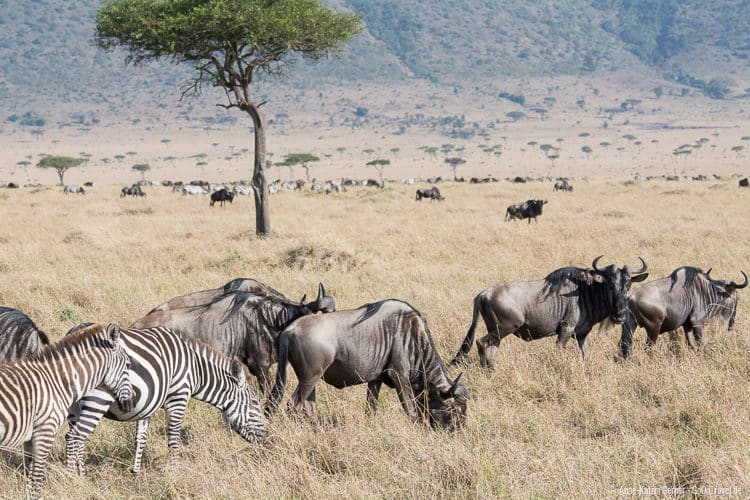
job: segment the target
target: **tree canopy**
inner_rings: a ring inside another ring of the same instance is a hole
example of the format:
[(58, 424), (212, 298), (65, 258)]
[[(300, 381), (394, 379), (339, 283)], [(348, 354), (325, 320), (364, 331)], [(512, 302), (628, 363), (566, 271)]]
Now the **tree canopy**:
[(108, 51), (122, 46), (127, 52), (126, 62), (137, 65), (163, 58), (179, 63), (191, 63), (197, 72), (182, 88), (182, 97), (198, 94), (207, 86), (216, 86), (225, 90), (226, 100), (225, 108), (236, 108), (249, 114), (253, 122), (255, 143), (252, 185), (255, 197), (256, 233), (261, 236), (271, 236), (268, 184), (265, 177), (266, 120), (250, 88), (258, 76), (282, 74), (297, 54), (313, 61), (341, 51), (341, 44), (349, 40), (363, 28), (360, 18), (354, 14), (338, 12), (323, 5), (320, 0), (107, 0), (97, 14), (95, 36), (98, 46)]
[(64, 174), (71, 168), (77, 167), (86, 162), (87, 160), (83, 158), (79, 158), (63, 156), (46, 156), (38, 162), (36, 166), (40, 168), (51, 168), (56, 170), (59, 177), (60, 183), (62, 186), (64, 183)]

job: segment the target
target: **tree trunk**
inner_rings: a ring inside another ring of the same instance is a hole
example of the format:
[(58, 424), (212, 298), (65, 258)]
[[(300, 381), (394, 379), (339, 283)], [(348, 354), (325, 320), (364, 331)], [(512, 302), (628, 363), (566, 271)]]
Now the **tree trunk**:
[(57, 170), (57, 173), (59, 177), (60, 183), (60, 185), (64, 186), (64, 175), (67, 170), (67, 168), (59, 168), (55, 170)]
[(269, 193), (268, 185), (265, 174), (266, 138), (266, 127), (265, 119), (259, 108), (253, 103), (249, 103), (247, 110), (253, 121), (255, 138), (254, 165), (253, 175), (251, 184), (253, 188), (254, 194), (256, 222), (256, 235), (260, 237), (269, 237), (273, 234), (271, 231)]

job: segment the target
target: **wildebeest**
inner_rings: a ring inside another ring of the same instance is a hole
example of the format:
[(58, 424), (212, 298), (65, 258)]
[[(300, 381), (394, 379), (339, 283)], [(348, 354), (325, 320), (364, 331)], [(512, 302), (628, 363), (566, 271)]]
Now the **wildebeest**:
[(137, 196), (142, 197), (146, 196), (145, 192), (142, 189), (140, 185), (137, 183), (127, 187), (123, 187), (121, 191), (121, 197), (124, 197), (128, 195), (133, 196)]
[(622, 326), (620, 348), (623, 358), (627, 358), (632, 342), (632, 336), (638, 325), (647, 330), (647, 345), (654, 345), (660, 333), (672, 331), (683, 328), (688, 346), (695, 347), (700, 344), (702, 339), (702, 328), (705, 322), (718, 316), (728, 321), (728, 330), (733, 328), (738, 299), (736, 290), (744, 288), (748, 285), (748, 276), (741, 270), (744, 279), (743, 283), (738, 284), (733, 281), (715, 280), (709, 276), (711, 269), (704, 273), (700, 268), (685, 266), (675, 270), (668, 276), (645, 284), (632, 291), (628, 301), (629, 314)]
[(210, 194), (210, 206), (214, 206), (215, 202), (220, 202), (220, 206), (224, 206), (224, 204), (227, 200), (231, 204), (235, 195), (233, 192), (229, 192), (226, 188), (222, 188)]
[(543, 207), (547, 202), (547, 200), (528, 200), (526, 201), (517, 203), (508, 207), (506, 211), (505, 220), (520, 219), (528, 219), (529, 225), (533, 218), (536, 222), (536, 217), (542, 214)]
[(90, 181), (86, 181), (88, 182), (84, 182), (84, 186), (87, 187), (94, 187), (94, 182)]
[(739, 181), (739, 187), (749, 187), (750, 185), (750, 180), (749, 182), (748, 178), (744, 178)]
[(76, 185), (65, 185), (64, 188), (64, 194), (68, 194), (71, 193), (76, 194), (76, 193), (84, 195), (85, 191), (83, 187)]
[(155, 311), (134, 322), (130, 327), (139, 329), (159, 326), (163, 326), (183, 335), (201, 340), (220, 352), (231, 357), (237, 356), (257, 379), (262, 392), (267, 394), (270, 384), (269, 369), (277, 359), (276, 341), (280, 333), (294, 320), (304, 315), (335, 310), (335, 303), (332, 297), (326, 295), (322, 285), (316, 300), (308, 304), (298, 303), (267, 296), (257, 295), (247, 292), (230, 292), (207, 304), (177, 309)]
[(421, 201), (422, 198), (428, 198), (432, 200), (436, 200), (441, 201), (444, 199), (441, 194), (439, 189), (435, 186), (428, 188), (421, 188), (417, 189), (416, 194), (416, 201)]
[(488, 334), (476, 342), (482, 367), (492, 368), (492, 362), (501, 340), (511, 333), (526, 341), (557, 335), (557, 346), (564, 347), (571, 336), (575, 336), (583, 356), (587, 354), (587, 338), (593, 326), (607, 319), (614, 323), (621, 323), (626, 319), (627, 307), (627, 295), (632, 283), (642, 281), (648, 276), (646, 262), (641, 258), (642, 267), (636, 271), (627, 266), (619, 268), (612, 264), (603, 268), (597, 267), (602, 255), (593, 260), (592, 269), (566, 267), (555, 270), (542, 280), (498, 284), (484, 290), (475, 297), (472, 321), (466, 336), (453, 361), (455, 363), (468, 354), (474, 340), (478, 314), (482, 315)]
[(447, 369), (436, 349), (424, 318), (409, 304), (396, 300), (386, 300), (362, 306), (356, 309), (302, 317), (290, 325), (279, 337), (279, 363), (275, 385), (269, 403), (270, 409), (277, 408), (285, 393), (287, 362), (291, 364), (299, 380), (299, 385), (292, 397), (292, 404), (298, 410), (303, 408), (309, 413), (314, 412), (315, 385), (321, 378), (338, 389), (367, 382), (367, 399), (371, 409), (375, 409), (382, 384), (395, 388), (404, 411), (413, 421), (428, 420), (432, 426), (450, 431), (461, 427), (465, 421), (468, 391), (460, 382), (460, 375), (453, 381), (449, 380)]
[(568, 183), (567, 179), (561, 178), (556, 181), (553, 188), (554, 191), (565, 191), (572, 192), (573, 190), (573, 186)]
[(46, 334), (38, 328), (32, 320), (24, 313), (16, 309), (5, 307), (0, 307), (0, 363), (8, 363), (35, 353), (50, 342)]
[[(238, 291), (251, 293), (257, 295), (274, 297), (280, 300), (288, 301), (289, 299), (282, 293), (258, 281), (251, 278), (236, 278), (217, 288), (200, 291), (176, 297), (152, 309), (148, 314), (159, 311), (195, 306), (209, 303), (228, 293)], [(326, 296), (322, 283), (319, 283), (319, 295), (324, 302), (331, 297)], [(331, 307), (331, 304), (324, 304), (320, 307)], [(304, 303), (305, 296), (302, 300)]]

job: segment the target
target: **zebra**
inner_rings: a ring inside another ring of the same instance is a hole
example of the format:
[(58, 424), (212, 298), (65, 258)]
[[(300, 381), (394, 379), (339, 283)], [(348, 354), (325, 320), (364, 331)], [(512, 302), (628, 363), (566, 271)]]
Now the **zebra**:
[(202, 342), (182, 336), (162, 326), (145, 329), (123, 328), (122, 343), (133, 362), (131, 375), (136, 392), (131, 409), (124, 411), (113, 404), (113, 397), (108, 393), (98, 389), (91, 391), (72, 408), (68, 418), (70, 428), (66, 436), (66, 464), (68, 473), (84, 474), (83, 455), (84, 441), (104, 416), (119, 421), (137, 421), (135, 452), (132, 473), (139, 473), (150, 420), (159, 408), (164, 407), (167, 415), (167, 444), (173, 460), (178, 446), (184, 414), (190, 397), (206, 402), (220, 409), (227, 424), (249, 442), (256, 442), (263, 438), (266, 420), (258, 397), (247, 383), (242, 364), (221, 354)]
[(77, 400), (94, 388), (101, 386), (115, 394), (114, 398), (126, 410), (133, 391), (129, 376), (130, 360), (125, 350), (121, 347), (120, 328), (115, 322), (106, 326), (101, 324), (91, 325), (60, 341), (28, 357), (8, 364), (0, 365), (0, 447), (17, 447), (23, 444), (25, 469), (30, 496), (37, 499), (44, 481), (48, 458), (54, 438), (64, 422), (67, 411)]

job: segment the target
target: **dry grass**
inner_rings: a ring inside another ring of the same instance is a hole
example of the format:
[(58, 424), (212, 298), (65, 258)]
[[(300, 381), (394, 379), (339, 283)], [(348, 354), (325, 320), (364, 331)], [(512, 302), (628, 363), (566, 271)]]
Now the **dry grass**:
[[(226, 208), (209, 208), (207, 199), (185, 198), (155, 187), (145, 199), (120, 199), (118, 186), (98, 186), (84, 197), (63, 196), (59, 191), (11, 191), (0, 202), (5, 223), (0, 229), (0, 303), (22, 309), (55, 338), (80, 319), (129, 323), (169, 297), (222, 284), (233, 277), (254, 277), (294, 297), (313, 293), (321, 280), (342, 309), (389, 297), (407, 300), (426, 316), (444, 359), (455, 353), (469, 323), (473, 296), (487, 286), (501, 281), (535, 279), (562, 265), (588, 265), (600, 253), (610, 262), (637, 264), (638, 254), (648, 260), (653, 278), (663, 276), (679, 265), (714, 266), (712, 275), (740, 280), (739, 267), (749, 271), (750, 241), (746, 226), (750, 198), (733, 183), (632, 183), (594, 181), (576, 183), (575, 193), (553, 193), (551, 184), (441, 185), (446, 201), (415, 203), (412, 189), (399, 186), (380, 191), (355, 190), (331, 196), (283, 192), (273, 199), (274, 239), (257, 240), (252, 232), (252, 202), (245, 198)], [(395, 392), (384, 390), (378, 415), (364, 414), (364, 386), (341, 391), (320, 384), (318, 423), (276, 418), (267, 443), (254, 448), (226, 431), (215, 408), (192, 403), (186, 419), (186, 441), (179, 464), (168, 466), (162, 414), (153, 423), (142, 475), (129, 475), (134, 425), (105, 422), (88, 441), (86, 477), (69, 477), (64, 473), (62, 435), (57, 441), (45, 494), (53, 497), (415, 497), (425, 498), (511, 496), (536, 497), (600, 497), (617, 495), (622, 487), (741, 487), (745, 497), (750, 491), (750, 374), (747, 301), (741, 302), (735, 333), (717, 325), (708, 329), (705, 349), (696, 353), (662, 338), (653, 355), (643, 351), (644, 332), (638, 331), (634, 353), (626, 364), (615, 361), (618, 331), (593, 332), (591, 359), (583, 364), (575, 347), (557, 351), (551, 339), (528, 343), (512, 337), (502, 343), (494, 373), (480, 370), (474, 349), (464, 380), (472, 392), (468, 428), (452, 436), (411, 425), (400, 410)], [(550, 201), (538, 223), (502, 221), (507, 204), (541, 196)], [(0, 462), (1, 495), (21, 497), (24, 488), (17, 455), (5, 454)]]

